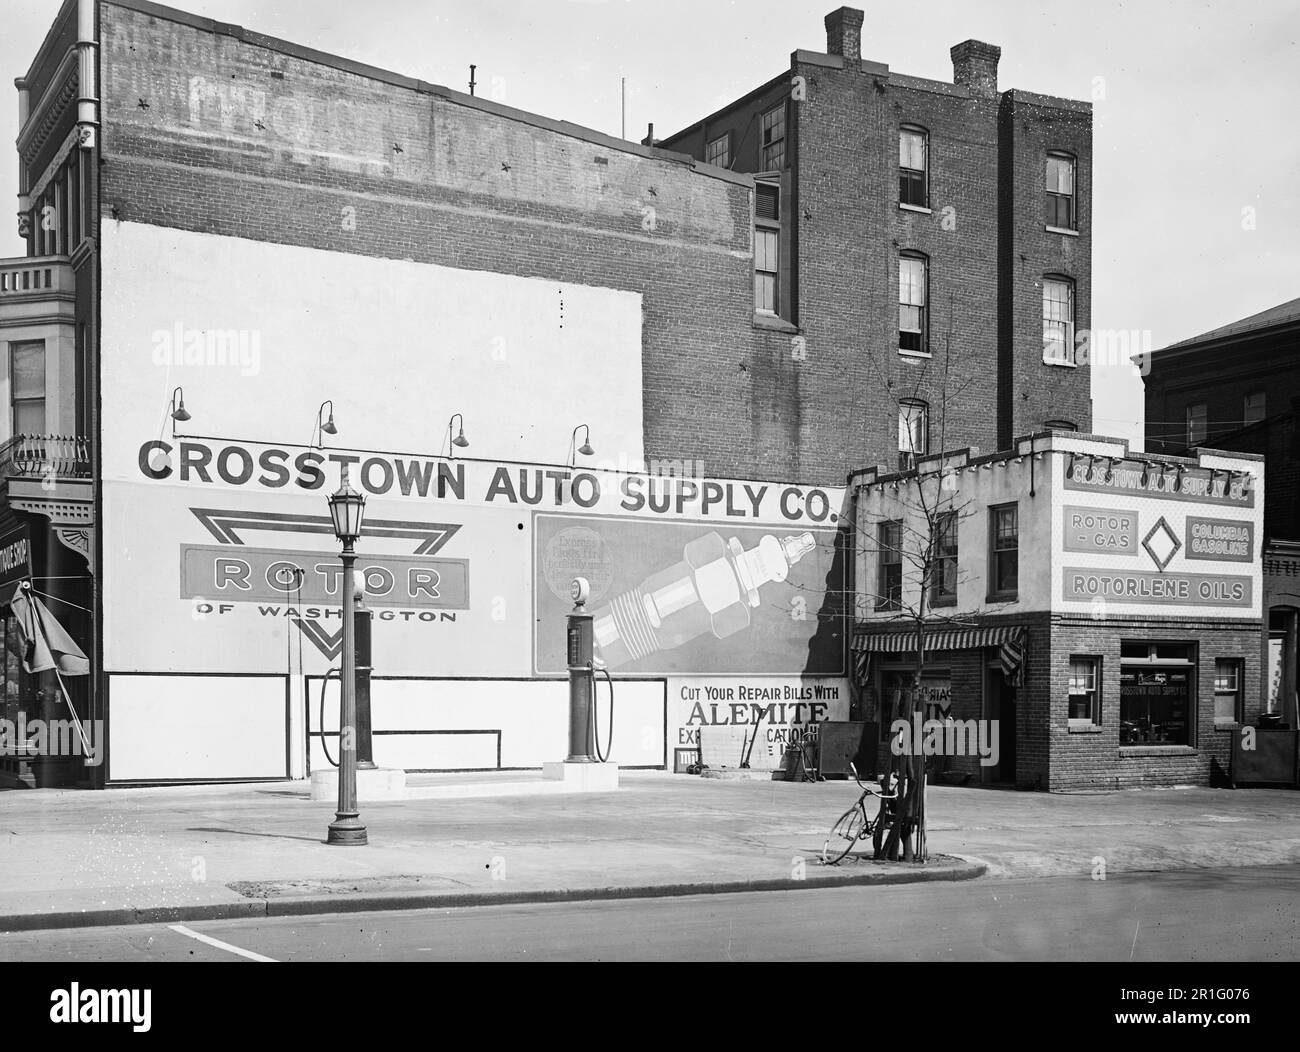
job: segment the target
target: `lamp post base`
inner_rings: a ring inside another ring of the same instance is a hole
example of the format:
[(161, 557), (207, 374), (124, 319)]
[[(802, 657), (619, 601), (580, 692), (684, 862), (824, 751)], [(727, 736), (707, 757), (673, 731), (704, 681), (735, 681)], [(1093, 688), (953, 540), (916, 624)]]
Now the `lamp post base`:
[(345, 846), (365, 846), (368, 842), (366, 827), (359, 820), (356, 814), (347, 814), (339, 813), (328, 828), (327, 843), (332, 845)]

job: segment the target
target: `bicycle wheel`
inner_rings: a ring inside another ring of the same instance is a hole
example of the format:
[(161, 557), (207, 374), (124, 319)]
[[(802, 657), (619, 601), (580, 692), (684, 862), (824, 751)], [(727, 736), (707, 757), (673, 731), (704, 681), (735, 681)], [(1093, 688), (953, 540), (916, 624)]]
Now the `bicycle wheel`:
[(832, 827), (824, 844), (822, 855), (823, 864), (834, 865), (843, 860), (860, 840), (869, 834), (869, 828), (861, 804), (857, 804), (844, 813)]

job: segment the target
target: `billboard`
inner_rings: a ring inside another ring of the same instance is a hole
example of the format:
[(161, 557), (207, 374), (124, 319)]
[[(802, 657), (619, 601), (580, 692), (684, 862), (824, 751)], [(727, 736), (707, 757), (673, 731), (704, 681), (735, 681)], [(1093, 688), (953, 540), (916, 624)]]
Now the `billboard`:
[(374, 618), (375, 665), (386, 675), (437, 677), (564, 677), (569, 584), (576, 575), (590, 579), (598, 650), (613, 674), (634, 677), (678, 675), (835, 676), (842, 672), (843, 553), (837, 541), (841, 489), (663, 476), (369, 452), (265, 446), (231, 440), (147, 438), (137, 448), (136, 479), (105, 486), (105, 525), (115, 553), (107, 568), (106, 664), (113, 672), (318, 673), (335, 661), (341, 644), (341, 565), (325, 502), (346, 469), (368, 499), (357, 565)]

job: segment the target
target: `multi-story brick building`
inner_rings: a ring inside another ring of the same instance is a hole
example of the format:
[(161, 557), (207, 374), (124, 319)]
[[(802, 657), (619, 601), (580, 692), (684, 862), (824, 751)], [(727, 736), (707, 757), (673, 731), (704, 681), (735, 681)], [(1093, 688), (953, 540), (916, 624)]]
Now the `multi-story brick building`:
[(1294, 731), (1300, 723), (1297, 707), (1297, 650), (1300, 633), (1300, 433), (1295, 426), (1300, 405), (1300, 372), (1295, 368), (1300, 340), (1300, 298), (1153, 352), (1145, 379), (1146, 447), (1153, 452), (1179, 454), (1203, 445), (1265, 457), (1269, 482), (1264, 514), (1263, 575), (1265, 621), (1268, 628), (1261, 641), (1265, 674), (1261, 682), (1263, 708), (1281, 715), (1282, 722)]
[[(787, 599), (835, 604), (843, 588), (834, 538), (841, 489), (725, 479), (793, 479), (804, 434), (783, 393), (798, 388), (802, 362), (789, 332), (753, 326), (753, 177), (140, 0), (66, 0), (19, 87), (19, 221), (29, 255), (0, 262), (0, 361), (10, 384), (0, 517), (0, 597), (7, 597), (9, 562), (68, 631), (75, 651), (60, 673), (25, 662), (18, 617), (7, 618), (6, 717), (66, 717), (68, 704), (107, 735), (107, 763), (0, 761), (0, 773), (48, 784), (300, 777), (320, 757), (322, 677), (340, 651), (337, 568), (323, 502), (346, 466), (370, 499), (366, 587), (375, 618), (375, 725), (393, 765), (414, 768), (534, 767), (565, 754), (563, 627), (570, 577), (588, 575), (596, 608), (705, 547), (720, 569), (778, 529), (796, 531), (770, 581), (753, 580), (742, 609), (719, 592), (727, 618), (691, 622), (715, 631), (656, 640), (620, 669), (620, 762), (660, 766), (679, 737), (678, 702), (737, 675), (841, 677), (845, 660), (840, 616), (790, 618)], [(829, 460), (815, 475), (843, 483), (843, 466)], [(666, 461), (675, 479), (644, 471)]]
[(788, 68), (745, 96), (657, 144), (734, 171), (752, 174), (756, 183), (754, 328), (789, 333), (801, 341), (796, 382), (778, 393), (775, 403), (789, 430), (787, 471), (796, 477), (829, 478), (862, 464), (895, 461), (899, 454), (971, 445), (987, 451), (1009, 448), (1013, 437), (1046, 427), (1091, 431), (1090, 369), (1075, 344), (1089, 328), (1091, 305), (1092, 131), (1091, 104), (998, 87), (999, 48), (971, 39), (952, 48), (953, 83), (907, 76), (862, 56), (863, 12), (845, 6), (826, 16), (827, 51), (794, 51)]
[(876, 468), (854, 474), (849, 494), (855, 528), (856, 621), (853, 640), (856, 715), (877, 725), (882, 770), (904, 689), (912, 684), (920, 651), (926, 719), (981, 722), (987, 751), (947, 757), (950, 772), (986, 784), (1007, 783), (1053, 791), (1210, 783), (1215, 761), (1225, 773), (1234, 759), (1234, 736), (1259, 713), (1260, 566), (1256, 556), (1263, 513), (1264, 471), (1259, 456), (1203, 450), (1185, 459), (1130, 452), (1125, 441), (1086, 435), (1047, 433), (1018, 439), (1011, 451), (985, 457), (961, 451), (925, 458), (909, 473)]

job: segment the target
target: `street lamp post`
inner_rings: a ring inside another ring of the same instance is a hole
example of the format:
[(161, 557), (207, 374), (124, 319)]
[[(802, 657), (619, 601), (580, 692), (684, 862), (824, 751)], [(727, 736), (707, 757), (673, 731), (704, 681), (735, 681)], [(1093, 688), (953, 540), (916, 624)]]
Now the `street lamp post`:
[(356, 746), (356, 677), (354, 613), (355, 593), (353, 570), (356, 557), (354, 546), (361, 533), (365, 495), (351, 488), (348, 477), (348, 466), (342, 465), (340, 488), (328, 500), (335, 535), (341, 543), (343, 621), (341, 693), (339, 781), (336, 819), (329, 825), (327, 843), (339, 845), (364, 845), (368, 842), (366, 829), (359, 819), (356, 782), (357, 761)]

